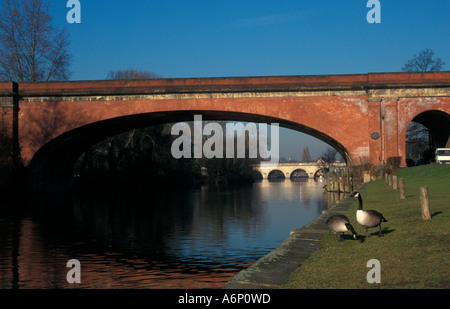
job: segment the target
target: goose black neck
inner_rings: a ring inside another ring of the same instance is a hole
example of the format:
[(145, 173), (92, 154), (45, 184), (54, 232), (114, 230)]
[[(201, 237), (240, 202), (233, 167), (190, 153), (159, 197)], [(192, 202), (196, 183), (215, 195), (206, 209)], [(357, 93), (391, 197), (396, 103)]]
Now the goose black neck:
[(350, 230), (352, 233), (352, 234), (357, 236), (357, 234), (352, 225), (348, 223), (346, 224), (345, 225), (349, 231)]
[(363, 204), (362, 200), (361, 195), (358, 195), (359, 204), (358, 209), (358, 210), (362, 210), (363, 208)]

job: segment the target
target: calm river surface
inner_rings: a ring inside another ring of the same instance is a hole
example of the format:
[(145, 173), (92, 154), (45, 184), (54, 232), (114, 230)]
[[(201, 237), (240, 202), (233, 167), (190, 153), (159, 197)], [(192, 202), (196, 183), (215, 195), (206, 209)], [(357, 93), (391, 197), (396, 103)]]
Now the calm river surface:
[[(336, 202), (337, 196), (323, 193), (323, 183), (312, 180), (294, 182), (287, 180), (273, 183), (265, 180), (249, 185), (208, 185), (186, 191), (154, 194), (114, 193), (103, 196), (75, 197), (69, 196), (32, 196), (21, 212), (11, 212), (11, 205), (0, 204), (0, 288), (40, 289), (55, 288), (220, 288), (240, 270), (246, 267), (275, 248), (288, 237), (291, 230), (302, 226), (318, 216), (322, 211)], [(66, 265), (69, 259), (78, 259), (81, 265), (81, 283), (68, 284), (66, 277), (71, 268)]]

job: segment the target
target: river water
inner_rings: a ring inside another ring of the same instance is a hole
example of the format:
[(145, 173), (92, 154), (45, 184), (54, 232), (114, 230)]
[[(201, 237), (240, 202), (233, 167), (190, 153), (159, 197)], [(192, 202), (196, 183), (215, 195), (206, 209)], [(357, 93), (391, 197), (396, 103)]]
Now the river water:
[[(313, 180), (272, 182), (265, 180), (253, 184), (236, 186), (221, 184), (211, 184), (184, 191), (151, 193), (116, 192), (103, 196), (42, 195), (29, 197), (24, 205), (2, 203), (0, 207), (0, 288), (40, 289), (55, 288), (134, 288), (166, 289), (177, 288), (221, 288), (238, 272), (268, 253), (288, 237), (291, 230), (303, 226), (337, 201), (340, 197), (322, 191), (323, 183)], [(80, 283), (68, 283), (67, 274), (73, 270), (67, 263), (71, 258), (80, 261)]]

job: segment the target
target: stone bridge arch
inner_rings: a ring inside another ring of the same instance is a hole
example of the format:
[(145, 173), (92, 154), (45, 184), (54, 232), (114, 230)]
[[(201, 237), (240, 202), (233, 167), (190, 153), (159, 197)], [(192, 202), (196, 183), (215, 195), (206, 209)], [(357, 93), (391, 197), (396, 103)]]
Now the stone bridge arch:
[(301, 168), (297, 168), (290, 172), (290, 179), (292, 180), (294, 178), (309, 178), (309, 174), (308, 173), (305, 169)]

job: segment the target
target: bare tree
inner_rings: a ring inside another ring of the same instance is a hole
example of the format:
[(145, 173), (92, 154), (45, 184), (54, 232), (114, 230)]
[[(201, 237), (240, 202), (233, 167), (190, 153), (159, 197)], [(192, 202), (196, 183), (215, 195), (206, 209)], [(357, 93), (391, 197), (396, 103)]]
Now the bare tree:
[(420, 159), (426, 151), (430, 149), (430, 135), (429, 131), (426, 126), (416, 122), (411, 121), (408, 126), (406, 133), (405, 139), (406, 145), (406, 155), (407, 159), (416, 160)]
[[(170, 147), (167, 146), (168, 140), (167, 135), (164, 130), (169, 124), (158, 125), (135, 129), (110, 137), (99, 143), (90, 147), (91, 148), (81, 155), (76, 165), (76, 170), (82, 175), (94, 174), (100, 172), (113, 177), (122, 177), (119, 175), (130, 175), (140, 169), (142, 173), (151, 169), (153, 174), (157, 174), (161, 168), (170, 157)], [(114, 80), (134, 80), (153, 79), (160, 76), (152, 72), (133, 69), (125, 69), (127, 70), (111, 71), (107, 74), (107, 79)]]
[(312, 161), (312, 160), (309, 149), (308, 147), (304, 147), (302, 153), (302, 162), (306, 162), (307, 163)]
[[(152, 149), (158, 149), (158, 144), (155, 140), (155, 136), (160, 136), (164, 126), (157, 127), (136, 129), (111, 137), (106, 140), (109, 146), (108, 154), (109, 168), (110, 170), (114, 170), (118, 166), (119, 161), (134, 160), (137, 153), (138, 154), (144, 152), (143, 144), (145, 144)], [(107, 76), (107, 79), (112, 80), (137, 80), (154, 79), (160, 77), (156, 74), (149, 71), (144, 71), (137, 69), (124, 69), (126, 70), (110, 71)], [(157, 155), (157, 151), (151, 152), (152, 157)], [(154, 159), (157, 160), (156, 156)]]
[(328, 147), (320, 156), (317, 162), (320, 167), (325, 170), (330, 168), (330, 167), (336, 160), (336, 155), (338, 154), (337, 150), (331, 147)]
[(321, 158), (321, 159), (330, 164), (335, 162), (337, 153), (338, 153), (337, 150), (331, 147), (329, 147), (322, 153)]
[(434, 53), (431, 49), (424, 49), (417, 55), (414, 54), (412, 59), (411, 59), (403, 66), (402, 71), (405, 72), (425, 72), (440, 71), (446, 63), (439, 58), (433, 59)]
[(69, 50), (69, 35), (66, 29), (58, 30), (52, 23), (52, 18), (49, 13), (49, 4), (43, 0), (4, 0), (1, 2), (0, 19), (0, 80), (13, 80), (19, 82), (26, 82), (58, 80), (65, 80), (69, 79), (71, 73), (69, 68), (72, 56)]
[(125, 69), (127, 70), (110, 71), (107, 76), (107, 79), (112, 80), (137, 80), (154, 79), (162, 77), (152, 72), (139, 70), (135, 69)]

